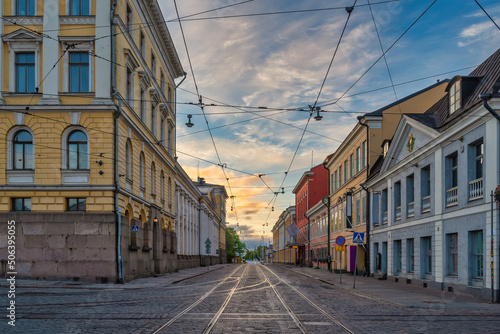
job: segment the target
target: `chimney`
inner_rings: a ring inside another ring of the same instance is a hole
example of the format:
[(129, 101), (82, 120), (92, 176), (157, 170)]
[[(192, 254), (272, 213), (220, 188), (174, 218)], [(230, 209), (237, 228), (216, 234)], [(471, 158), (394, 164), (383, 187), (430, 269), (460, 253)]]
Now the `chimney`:
[(204, 184), (205, 183), (205, 179), (200, 177), (198, 177), (198, 183), (200, 184)]

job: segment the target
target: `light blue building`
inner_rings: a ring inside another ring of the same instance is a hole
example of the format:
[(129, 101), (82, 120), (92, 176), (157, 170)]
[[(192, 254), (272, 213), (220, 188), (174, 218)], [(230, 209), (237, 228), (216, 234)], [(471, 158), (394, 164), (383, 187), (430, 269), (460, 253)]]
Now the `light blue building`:
[[(392, 139), (385, 142), (384, 154), (374, 166), (368, 184), (371, 203), (371, 269), (374, 273), (409, 283), (433, 286), (450, 291), (463, 291), (489, 298), (499, 299), (499, 206), (495, 203), (491, 211), (491, 193), (500, 183), (500, 165), (499, 161), (500, 123), (487, 108), (493, 108), (496, 113), (500, 113), (500, 49), (467, 76), (456, 76), (448, 83), (446, 96), (423, 114), (404, 114)], [(491, 262), (492, 238), (494, 270), (490, 269)], [(483, 105), (482, 94), (491, 94), (483, 97), (488, 105)], [(494, 276), (494, 288), (492, 292), (492, 272)]]

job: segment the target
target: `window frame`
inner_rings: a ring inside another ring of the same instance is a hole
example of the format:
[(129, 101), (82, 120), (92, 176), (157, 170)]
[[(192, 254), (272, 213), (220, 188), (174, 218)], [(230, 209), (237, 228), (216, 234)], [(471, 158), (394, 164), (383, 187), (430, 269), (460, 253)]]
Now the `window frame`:
[[(36, 93), (37, 86), (35, 77), (36, 69), (36, 52), (32, 51), (25, 52), (15, 52), (15, 80), (16, 84), (15, 91), (17, 93), (24, 93), (29, 94)], [(17, 58), (22, 55), (33, 55), (33, 62), (20, 62)], [(22, 67), (24, 70), (24, 77), (23, 81), (24, 83), (24, 87), (21, 91), (20, 86), (20, 78), (19, 71)], [(30, 74), (31, 70), (33, 77), (33, 83), (30, 82)], [(31, 84), (33, 85), (33, 89), (30, 91)]]
[(450, 115), (461, 108), (461, 97), (462, 93), (461, 84), (461, 80), (456, 80), (452, 85), (449, 90), (449, 101)]
[(432, 239), (431, 235), (426, 237), (421, 237), (422, 243), (423, 260), (422, 263), (422, 273), (425, 275), (432, 275)]
[[(92, 1), (90, 0), (66, 0), (67, 15), (74, 16), (87, 16), (91, 15), (92, 11), (91, 10)], [(77, 13), (72, 12), (73, 7), (72, 4), (74, 1), (79, 3), (79, 8)], [(88, 7), (88, 13), (82, 13), (82, 12), (85, 7)], [(84, 3), (87, 2), (86, 4)]]
[[(67, 198), (66, 199), (66, 211), (69, 212), (86, 212), (86, 198), (84, 197), (69, 197)], [(70, 200), (76, 200), (76, 209), (70, 209)], [(83, 200), (83, 209), (81, 206), (81, 200)]]
[[(72, 37), (66, 37), (62, 36), (58, 38), (61, 41), (63, 50), (67, 48), (70, 44), (74, 43), (78, 43), (78, 50), (65, 52), (62, 57), (62, 64), (63, 68), (62, 75), (63, 82), (62, 83), (62, 90), (64, 93), (79, 94), (86, 94), (93, 93), (95, 89), (94, 81), (94, 76), (95, 58), (91, 56), (94, 52), (94, 42), (87, 37), (78, 38)], [(88, 82), (89, 84), (88, 91), (76, 92), (71, 92), (70, 87), (71, 83), (70, 68), (70, 60), (71, 54), (76, 53), (83, 53), (86, 52), (89, 54), (88, 71)]]
[[(469, 231), (470, 237), (470, 245), (471, 249), (470, 250), (471, 274), (471, 278), (476, 280), (485, 278), (484, 253), (484, 234), (483, 230), (479, 230), (475, 231)], [(480, 234), (481, 244), (479, 245), (476, 244), (478, 240), (477, 239)], [(475, 266), (479, 264), (479, 268)]]
[[(31, 197), (15, 197), (11, 198), (11, 211), (16, 212), (31, 212)], [(22, 209), (20, 210), (16, 210), (15, 207), (15, 201), (17, 200), (21, 200), (22, 204)], [(29, 210), (25, 210), (26, 206), (25, 201), (26, 203), (29, 199)]]
[[(12, 12), (13, 16), (24, 16), (22, 17), (29, 16), (36, 16), (37, 14), (37, 0), (36, 0), (16, 0), (12, 1)], [(20, 14), (19, 11), (19, 4), (21, 1), (25, 3), (25, 9), (26, 7), (27, 9), (25, 14)], [(33, 12), (29, 13), (29, 7), (32, 7)], [(29, 2), (32, 2), (32, 6), (26, 6)]]
[[(69, 87), (68, 91), (72, 93), (87, 93), (91, 92), (91, 75), (90, 70), (91, 66), (91, 56), (86, 52), (70, 52), (68, 55), (69, 60), (68, 64), (69, 70)], [(78, 90), (72, 90), (73, 75), (73, 71), (72, 71), (75, 66), (78, 67)], [(77, 54), (82, 55), (86, 54), (88, 58), (86, 63), (82, 62), (72, 63), (71, 57)], [(83, 79), (86, 74), (88, 83), (87, 87), (84, 87), (83, 83)], [(85, 72), (85, 65), (87, 66), (87, 70)]]
[[(67, 144), (67, 165), (69, 170), (90, 170), (89, 157), (89, 152), (88, 148), (89, 144), (89, 138), (87, 134), (80, 129), (75, 129), (69, 133), (66, 140)], [(76, 151), (76, 168), (71, 168), (71, 162), (70, 145), (76, 145), (77, 150)], [(70, 137), (78, 132), (82, 133), (86, 137), (86, 141), (76, 140), (71, 141)], [(88, 157), (82, 163), (81, 159), (80, 154), (86, 155)], [(85, 145), (86, 152), (81, 153), (80, 145)]]
[(452, 276), (458, 276), (458, 233), (447, 233), (446, 236), (446, 263), (447, 275)]
[(406, 239), (407, 261), (406, 264), (407, 269), (406, 272), (409, 273), (414, 273), (415, 269), (415, 261), (414, 249), (415, 251), (414, 244), (414, 238), (413, 238)]
[[(34, 160), (35, 160), (33, 135), (29, 130), (28, 132), (25, 128), (21, 128), (16, 131), (13, 135), (12, 142), (12, 157), (11, 155), (12, 163), (12, 170), (34, 170)], [(18, 144), (22, 145), (22, 167), (17, 169), (16, 165), (16, 147)], [(30, 135), (31, 139), (30, 141), (24, 141), (16, 142), (16, 137), (23, 132), (25, 132)], [(31, 167), (26, 167), (27, 154), (31, 155)], [(31, 145), (31, 153), (26, 153), (26, 145)]]

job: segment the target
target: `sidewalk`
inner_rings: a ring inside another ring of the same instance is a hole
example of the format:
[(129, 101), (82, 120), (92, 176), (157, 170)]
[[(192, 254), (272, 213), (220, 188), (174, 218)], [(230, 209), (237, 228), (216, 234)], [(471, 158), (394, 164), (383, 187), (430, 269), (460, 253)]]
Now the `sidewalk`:
[[(65, 281), (48, 281), (38, 280), (16, 279), (16, 288), (56, 288), (79, 289), (94, 289), (98, 290), (111, 289), (139, 289), (157, 287), (177, 283), (187, 279), (205, 274), (209, 272), (223, 268), (230, 264), (218, 264), (206, 267), (198, 267), (180, 270), (174, 273), (169, 273), (154, 277), (139, 278), (123, 284), (113, 283), (102, 284), (96, 283)], [(9, 287), (5, 279), (1, 279), (0, 287)]]
[[(376, 278), (364, 277), (360, 275), (356, 276), (355, 289), (353, 286), (355, 276), (350, 273), (342, 273), (342, 284), (340, 284), (340, 274), (336, 273), (331, 273), (326, 270), (275, 263), (275, 265), (305, 276), (343, 289), (351, 293), (364, 297), (387, 302), (404, 307), (434, 309), (440, 309), (487, 310), (495, 310), (500, 311), (500, 304), (493, 304), (488, 300), (476, 297), (468, 294), (444, 291), (433, 288), (423, 288), (422, 285), (412, 284), (407, 284), (401, 280), (397, 283), (390, 280), (377, 280)], [(269, 267), (273, 264), (265, 264)]]

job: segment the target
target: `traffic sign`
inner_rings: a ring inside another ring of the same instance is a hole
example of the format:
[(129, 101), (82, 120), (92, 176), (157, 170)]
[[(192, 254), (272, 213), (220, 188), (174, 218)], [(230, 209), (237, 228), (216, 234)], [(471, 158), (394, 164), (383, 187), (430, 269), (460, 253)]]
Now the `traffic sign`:
[(139, 231), (139, 226), (137, 225), (133, 225), (132, 228), (132, 233), (138, 233)]
[(341, 246), (337, 245), (336, 247), (336, 251), (341, 252), (341, 251), (345, 251), (346, 250), (346, 246)]
[(364, 233), (354, 232), (353, 237), (353, 243), (363, 243), (364, 241)]
[(500, 186), (499, 184), (495, 190), (495, 195), (494, 193), (495, 201), (498, 202), (496, 203), (500, 205)]
[(338, 236), (336, 239), (336, 243), (339, 247), (340, 246), (344, 245), (346, 240), (345, 237), (341, 236)]

